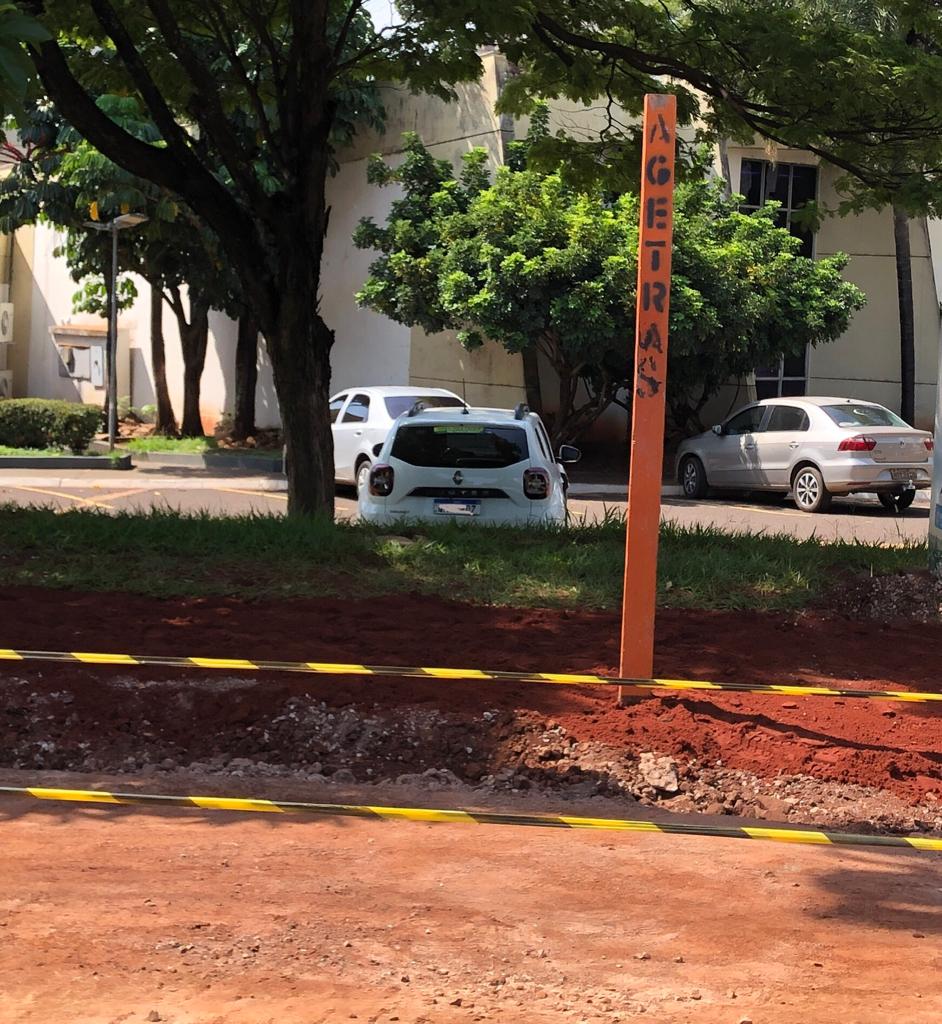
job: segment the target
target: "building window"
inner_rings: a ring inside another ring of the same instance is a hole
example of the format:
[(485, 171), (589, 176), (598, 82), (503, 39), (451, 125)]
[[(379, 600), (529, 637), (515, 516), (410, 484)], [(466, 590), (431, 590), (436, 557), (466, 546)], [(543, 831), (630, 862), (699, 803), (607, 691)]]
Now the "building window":
[[(740, 189), (745, 199), (741, 208), (745, 211), (757, 210), (771, 199), (781, 204), (775, 215), (775, 222), (801, 241), (800, 255), (812, 258), (814, 254), (814, 232), (794, 219), (794, 214), (817, 197), (818, 171), (816, 165), (775, 163), (767, 161), (743, 159), (742, 163)], [(805, 352), (795, 357), (783, 357), (773, 366), (760, 367), (755, 370), (756, 399), (803, 396), (807, 392), (807, 379), (808, 353), (806, 348)]]
[(758, 400), (783, 397), (798, 397), (806, 394), (807, 382), (807, 346), (805, 352), (795, 357), (782, 357), (775, 365), (757, 368), (755, 374), (756, 397)]
[(775, 215), (776, 224), (789, 230), (791, 234), (801, 240), (801, 256), (814, 257), (814, 233), (794, 220), (794, 214), (816, 198), (818, 171), (814, 165), (776, 163), (760, 160), (744, 160), (742, 160), (740, 190), (744, 198), (743, 211), (759, 210), (770, 199), (781, 204)]

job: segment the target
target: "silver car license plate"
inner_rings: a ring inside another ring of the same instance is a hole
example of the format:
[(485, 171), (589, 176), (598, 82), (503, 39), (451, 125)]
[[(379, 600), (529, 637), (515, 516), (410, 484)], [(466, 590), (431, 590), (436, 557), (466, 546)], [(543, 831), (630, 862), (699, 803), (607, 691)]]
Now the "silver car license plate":
[(899, 468), (900, 469), (890, 469), (891, 477), (894, 481), (907, 483), (914, 482), (916, 478), (915, 472), (911, 470)]
[(434, 499), (434, 514), (469, 517), (478, 516), (481, 510), (481, 500), (457, 499)]

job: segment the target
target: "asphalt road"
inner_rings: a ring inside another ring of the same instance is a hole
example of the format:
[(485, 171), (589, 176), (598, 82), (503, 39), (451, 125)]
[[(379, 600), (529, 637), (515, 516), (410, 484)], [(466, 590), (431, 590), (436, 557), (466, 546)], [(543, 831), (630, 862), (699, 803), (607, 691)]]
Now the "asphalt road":
[[(278, 478), (234, 474), (222, 479), (156, 467), (85, 478), (74, 473), (55, 476), (44, 471), (0, 473), (0, 501), (19, 505), (60, 509), (93, 508), (111, 512), (169, 508), (191, 513), (204, 512), (212, 515), (279, 514), (286, 510), (287, 497)], [(809, 515), (798, 511), (790, 501), (776, 497), (748, 501), (739, 499), (691, 501), (666, 496), (661, 503), (664, 520), (686, 526), (711, 525), (727, 531), (786, 533), (799, 537), (895, 544), (925, 538), (930, 514), (924, 491), (916, 505), (899, 516), (885, 512), (875, 499), (864, 497), (835, 501), (829, 514)], [(578, 485), (569, 504), (573, 517), (594, 522), (608, 513), (624, 513), (625, 505), (620, 488)], [(336, 504), (338, 516), (355, 517), (356, 504), (352, 489), (338, 489)]]

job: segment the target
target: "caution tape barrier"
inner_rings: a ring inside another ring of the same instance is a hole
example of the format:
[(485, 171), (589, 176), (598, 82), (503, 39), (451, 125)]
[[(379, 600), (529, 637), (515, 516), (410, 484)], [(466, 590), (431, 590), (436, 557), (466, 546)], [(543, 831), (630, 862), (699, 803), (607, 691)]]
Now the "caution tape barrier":
[(731, 692), (793, 697), (817, 697), (922, 703), (942, 703), (942, 693), (886, 690), (848, 689), (802, 685), (720, 682), (661, 678), (639, 679), (610, 677), (593, 674), (520, 672), (438, 667), (412, 667), (344, 663), (198, 657), (177, 657), (87, 652), (61, 652), (0, 649), (0, 661), (52, 661), (87, 665), (146, 666), (256, 672), (269, 671), (336, 676), (370, 676), (438, 680), (500, 682), (549, 685), (623, 687), (659, 691), (684, 692)]
[(942, 838), (854, 834), (815, 830), (742, 826), (731, 827), (669, 822), (657, 822), (551, 814), (517, 814), (474, 810), (395, 807), (376, 805), (335, 804), (192, 795), (183, 796), (31, 787), (0, 787), (0, 795), (30, 797), (38, 800), (89, 803), (110, 806), (172, 806), (221, 811), (272, 813), (365, 818), (370, 820), (503, 825), (630, 832), (774, 841), (794, 844), (893, 847), (942, 852)]

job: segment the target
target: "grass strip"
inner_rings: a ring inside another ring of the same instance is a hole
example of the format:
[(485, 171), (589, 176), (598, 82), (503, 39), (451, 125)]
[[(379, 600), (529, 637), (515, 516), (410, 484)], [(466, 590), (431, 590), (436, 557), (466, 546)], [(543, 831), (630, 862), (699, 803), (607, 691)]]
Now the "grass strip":
[[(227, 595), (254, 598), (336, 595), (363, 597), (400, 592), (417, 592), (482, 604), (613, 610), (621, 601), (624, 530), (619, 520), (562, 529), (510, 529), (449, 524), (404, 528), (396, 534), (363, 524), (263, 515), (223, 517), (166, 510), (112, 514), (99, 510), (59, 510), (0, 505), (0, 584), (140, 593), (161, 597)], [(791, 610), (821, 603), (849, 578), (923, 568), (927, 562), (926, 544), (894, 545), (799, 540), (787, 535), (724, 533), (712, 527), (687, 528), (664, 524), (661, 529), (659, 597), (660, 606), (714, 609)]]

